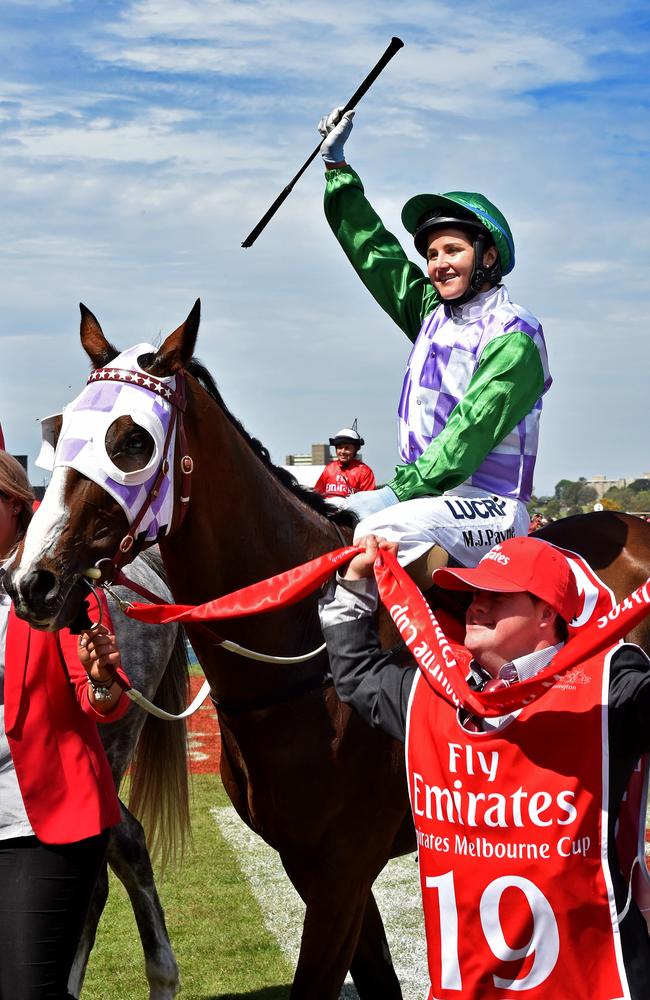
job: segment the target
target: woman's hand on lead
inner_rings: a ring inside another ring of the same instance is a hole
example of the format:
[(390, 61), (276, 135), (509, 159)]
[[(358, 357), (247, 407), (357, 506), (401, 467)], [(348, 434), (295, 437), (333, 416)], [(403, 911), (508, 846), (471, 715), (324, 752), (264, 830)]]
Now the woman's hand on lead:
[(92, 629), (81, 633), (78, 642), (78, 653), (80, 661), (91, 681), (100, 684), (110, 683), (113, 679), (113, 675), (108, 668), (117, 668), (121, 662), (120, 652), (114, 634), (110, 633), (107, 627), (102, 624)]

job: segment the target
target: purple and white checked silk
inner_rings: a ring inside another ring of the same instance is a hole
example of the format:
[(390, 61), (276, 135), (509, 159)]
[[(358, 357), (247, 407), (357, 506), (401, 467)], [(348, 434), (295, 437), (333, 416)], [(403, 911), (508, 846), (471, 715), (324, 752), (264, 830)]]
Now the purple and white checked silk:
[[(445, 426), (452, 411), (464, 396), (486, 345), (495, 338), (513, 331), (522, 332), (531, 338), (539, 350), (544, 374), (544, 392), (551, 382), (542, 327), (534, 317), (521, 307), (512, 303), (505, 287), (501, 286), (476, 296), (469, 303), (450, 309), (441, 303), (425, 320), (409, 357), (398, 409), (398, 441), (401, 458), (407, 465), (416, 460)], [(483, 461), (465, 485), (476, 487), (486, 492), (527, 502), (531, 496), (533, 471), (537, 452), (541, 399), (526, 418), (517, 425)]]
[[(147, 391), (148, 374), (141, 369), (137, 359), (144, 354), (155, 353), (155, 348), (148, 344), (138, 344), (121, 354), (111, 363), (111, 367), (132, 371), (141, 377), (141, 385), (108, 380), (92, 382), (64, 409), (62, 427), (54, 459), (54, 467), (71, 467), (99, 485), (121, 505), (130, 527), (145, 503), (161, 464), (165, 440), (174, 408), (162, 394)], [(154, 442), (153, 454), (145, 467), (133, 472), (123, 472), (112, 461), (106, 450), (106, 434), (116, 419), (126, 414), (151, 435)], [(173, 461), (170, 461), (170, 472), (164, 477), (159, 493), (145, 513), (138, 529), (138, 540), (153, 541), (169, 532), (173, 511), (174, 498), (173, 479)], [(176, 375), (155, 382), (176, 391)], [(168, 455), (173, 459), (176, 433), (173, 428)]]

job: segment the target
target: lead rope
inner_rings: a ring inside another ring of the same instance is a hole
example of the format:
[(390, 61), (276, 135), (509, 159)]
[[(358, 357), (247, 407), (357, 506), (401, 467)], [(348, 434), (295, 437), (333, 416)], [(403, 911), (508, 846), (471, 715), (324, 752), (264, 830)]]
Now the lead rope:
[(628, 913), (633, 896), (633, 876), (635, 867), (640, 863), (638, 853), (634, 859), (630, 870), (629, 877), (627, 899), (624, 907), (621, 913), (617, 914), (617, 921), (619, 924), (624, 920)]
[[(108, 671), (127, 697), (145, 711), (165, 721), (180, 721), (194, 714), (203, 704), (210, 693), (209, 685), (206, 680), (189, 706), (181, 714), (172, 714), (158, 707), (132, 686), (118, 674), (117, 669), (107, 666)], [(86, 578), (86, 583), (93, 595), (97, 604), (99, 613), (99, 619), (92, 627), (90, 631), (99, 627), (103, 620), (103, 607), (95, 586)], [(107, 591), (120, 607), (122, 611), (129, 605), (116, 595), (108, 586), (104, 585), (103, 589)]]
[(145, 711), (165, 721), (177, 721), (182, 720), (194, 714), (203, 705), (210, 693), (210, 686), (206, 679), (191, 704), (184, 711), (179, 714), (171, 714), (160, 708), (150, 701), (140, 692), (135, 689), (131, 688), (125, 692), (128, 698)]
[[(203, 704), (209, 696), (211, 691), (209, 683), (206, 679), (191, 704), (181, 713), (177, 715), (171, 714), (159, 708), (138, 691), (132, 687), (125, 691), (126, 695), (141, 708), (159, 718), (169, 721), (181, 720), (194, 714)], [(251, 659), (267, 663), (289, 664), (304, 662), (313, 658), (325, 649), (325, 643), (312, 652), (295, 657), (277, 657), (252, 651), (228, 640), (221, 640), (218, 644), (229, 651)]]
[[(142, 709), (165, 721), (178, 721), (191, 716), (201, 707), (211, 693), (209, 682), (205, 680), (191, 704), (181, 713), (177, 715), (169, 713), (155, 705), (140, 692), (124, 682), (115, 672), (114, 678), (127, 696)], [(326, 646), (324, 642), (317, 648), (308, 653), (291, 657), (275, 656), (254, 651), (240, 645), (234, 641), (223, 639), (210, 630), (211, 638), (224, 649), (240, 656), (260, 662), (289, 665), (301, 663), (311, 660), (325, 651)], [(126, 577), (120, 567), (115, 574), (112, 583), (124, 586), (155, 604), (165, 603), (159, 596)], [(133, 605), (130, 601), (124, 601), (106, 581), (101, 588), (111, 596), (123, 613)], [(90, 580), (85, 577), (85, 581), (94, 595), (98, 605), (101, 621), (103, 610), (94, 586)], [(331, 522), (341, 542), (345, 547), (346, 541), (340, 528), (335, 522)]]

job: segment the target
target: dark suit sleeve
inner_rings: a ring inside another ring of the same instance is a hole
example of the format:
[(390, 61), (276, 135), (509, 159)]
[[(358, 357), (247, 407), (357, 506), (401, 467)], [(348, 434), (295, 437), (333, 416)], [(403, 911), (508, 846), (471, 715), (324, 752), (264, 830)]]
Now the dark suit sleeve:
[(407, 707), (416, 668), (412, 666), (402, 667), (397, 662), (397, 649), (385, 651), (380, 648), (373, 616), (365, 616), (353, 621), (343, 621), (323, 629), (336, 691), (341, 700), (349, 704), (374, 728), (380, 728), (393, 737), (403, 742), (405, 738)]
[(650, 660), (640, 647), (630, 644), (624, 644), (613, 653), (610, 667), (609, 718), (610, 738), (612, 745), (624, 753), (638, 757), (650, 751)]

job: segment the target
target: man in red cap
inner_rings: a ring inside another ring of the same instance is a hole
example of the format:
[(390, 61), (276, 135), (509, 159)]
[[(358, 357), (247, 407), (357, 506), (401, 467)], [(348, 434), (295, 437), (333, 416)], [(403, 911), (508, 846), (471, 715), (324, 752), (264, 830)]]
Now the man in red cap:
[[(321, 618), (337, 693), (373, 726), (404, 742), (410, 798), (417, 837), (430, 981), (429, 1000), (501, 1000), (516, 993), (547, 1000), (569, 997), (587, 1000), (646, 1000), (650, 995), (650, 937), (619, 864), (615, 836), (621, 801), (640, 756), (650, 751), (650, 661), (636, 645), (620, 644), (588, 659), (557, 681), (537, 700), (501, 718), (479, 718), (438, 695), (416, 666), (397, 663), (395, 650), (381, 651), (374, 622), (375, 589), (368, 585), (378, 548), (393, 548), (392, 544), (370, 535), (362, 542), (366, 550), (351, 561), (321, 601)], [(572, 569), (562, 553), (539, 539), (521, 537), (496, 545), (474, 569), (437, 569), (433, 580), (442, 588), (469, 592), (465, 644), (472, 656), (467, 679), (474, 690), (517, 684), (544, 669), (567, 640), (569, 622), (579, 613), (581, 603)]]
[[(434, 574), (435, 583), (445, 589), (470, 592), (474, 595), (466, 616), (465, 646), (485, 671), (493, 678), (505, 679), (510, 683), (530, 677), (549, 662), (567, 637), (567, 623), (577, 616), (579, 600), (575, 577), (565, 557), (555, 548), (542, 542), (531, 545), (526, 537), (511, 540), (492, 549), (474, 569), (439, 569)], [(492, 720), (482, 720), (489, 725)]]

